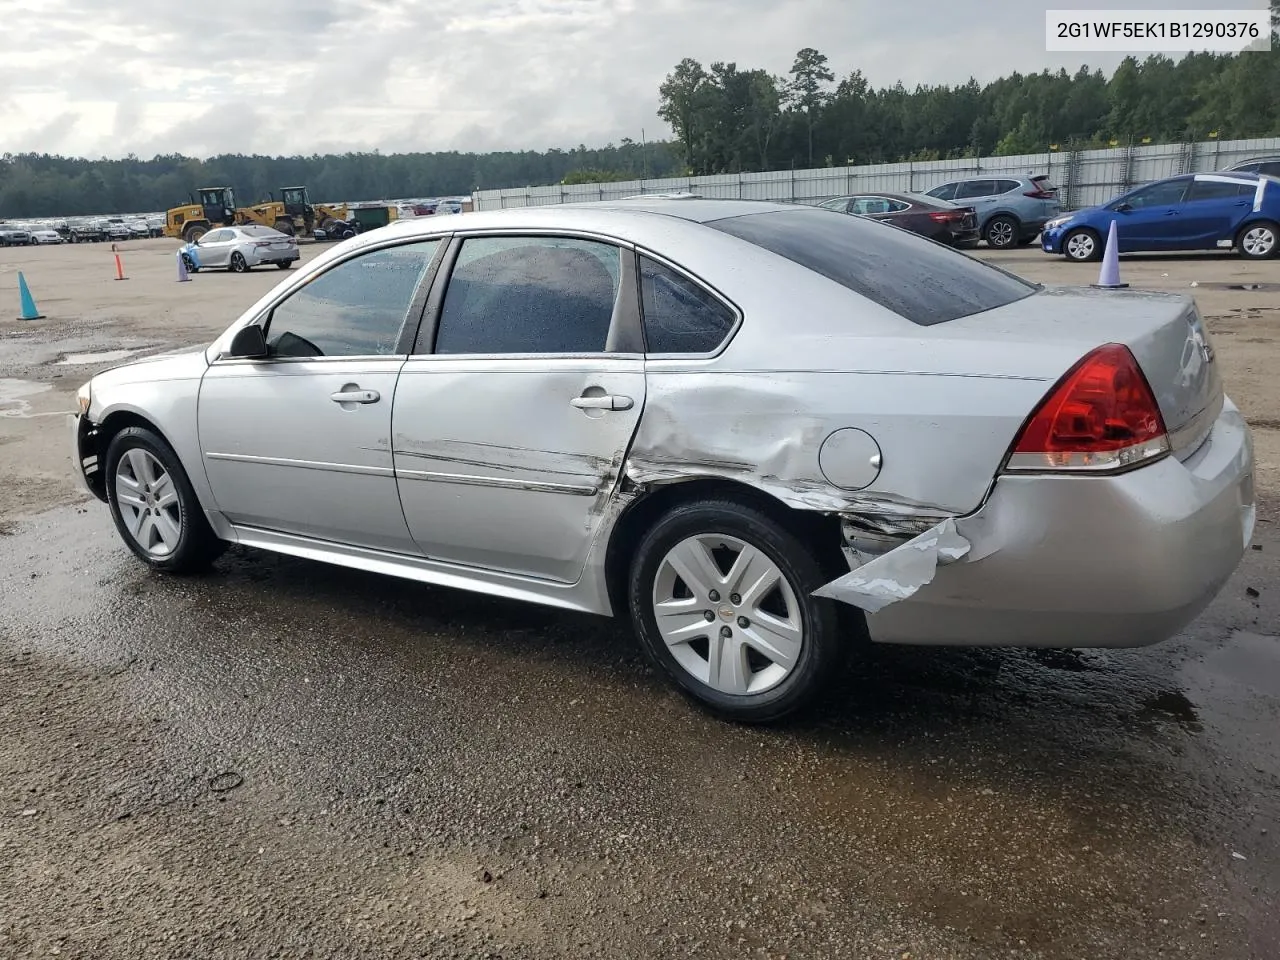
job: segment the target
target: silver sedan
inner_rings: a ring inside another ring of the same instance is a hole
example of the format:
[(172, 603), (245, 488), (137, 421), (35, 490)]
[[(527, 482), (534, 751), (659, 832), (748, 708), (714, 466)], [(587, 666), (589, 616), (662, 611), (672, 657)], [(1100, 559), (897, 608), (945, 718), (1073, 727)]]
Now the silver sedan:
[(216, 228), (204, 234), (197, 242), (184, 244), (181, 253), (189, 272), (212, 268), (223, 268), (233, 272), (246, 272), (256, 266), (275, 265), (281, 269), (288, 269), (301, 257), (296, 238), (265, 226), (250, 224), (237, 226)]
[(1194, 618), (1230, 577), (1253, 535), (1252, 437), (1224, 390), (1210, 340), (1191, 298), (1132, 291), (1043, 288), (901, 230), (812, 208), (736, 201), (645, 199), (405, 220), (338, 244), (260, 299), (203, 350), (115, 367), (84, 385), (71, 427), (77, 475), (108, 507), (125, 544), (150, 567), (178, 574), (208, 565), (230, 543), (630, 621), (653, 662), (691, 699), (727, 718), (766, 722), (811, 702), (861, 641), (933, 645), (1134, 646), (1165, 640)]

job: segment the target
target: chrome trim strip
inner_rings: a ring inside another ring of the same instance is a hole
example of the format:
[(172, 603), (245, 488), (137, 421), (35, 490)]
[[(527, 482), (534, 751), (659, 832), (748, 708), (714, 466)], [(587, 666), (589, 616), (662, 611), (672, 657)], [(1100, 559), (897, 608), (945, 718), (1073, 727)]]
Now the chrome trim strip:
[(362, 475), (386, 477), (390, 478), (396, 476), (392, 468), (350, 464), (346, 464), (237, 454), (205, 452), (205, 457), (210, 460), (224, 461), (319, 470)]
[(508, 489), (582, 496), (594, 496), (598, 491), (598, 486), (500, 478), (429, 471), (398, 469), (396, 474), (400, 479), (430, 481), (501, 488)]

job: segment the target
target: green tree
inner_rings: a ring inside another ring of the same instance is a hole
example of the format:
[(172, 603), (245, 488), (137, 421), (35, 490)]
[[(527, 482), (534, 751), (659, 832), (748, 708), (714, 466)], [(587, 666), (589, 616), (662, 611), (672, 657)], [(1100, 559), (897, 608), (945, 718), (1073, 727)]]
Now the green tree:
[(659, 89), (660, 102), (658, 116), (670, 125), (683, 148), (686, 167), (694, 168), (694, 146), (697, 133), (697, 121), (702, 101), (700, 95), (702, 88), (709, 80), (700, 62), (690, 58), (684, 58), (664, 80)]
[(825, 85), (834, 81), (834, 74), (829, 70), (827, 57), (815, 49), (807, 47), (799, 50), (789, 72), (792, 78), (787, 89), (789, 101), (805, 114), (808, 138), (808, 164), (813, 166), (813, 137), (815, 112), (830, 100), (830, 95), (825, 89)]

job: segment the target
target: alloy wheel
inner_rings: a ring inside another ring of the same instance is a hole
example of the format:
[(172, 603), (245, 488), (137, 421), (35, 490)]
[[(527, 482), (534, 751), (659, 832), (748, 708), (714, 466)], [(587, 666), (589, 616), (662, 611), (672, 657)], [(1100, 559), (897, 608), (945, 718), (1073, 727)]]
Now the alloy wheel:
[(1270, 255), (1276, 246), (1276, 234), (1270, 227), (1261, 225), (1250, 228), (1246, 231), (1241, 240), (1241, 246), (1250, 256), (1263, 257)]
[(738, 538), (717, 534), (702, 534), (680, 541), (663, 557), (654, 580), (652, 600), (656, 625), (674, 660), (694, 678), (721, 693), (744, 696), (762, 693), (784, 681), (797, 666), (805, 639), (801, 607), (796, 591), (777, 564), (758, 548)]
[(1088, 260), (1093, 256), (1096, 244), (1094, 239), (1089, 233), (1076, 233), (1067, 240), (1067, 253), (1070, 258), (1076, 260)]
[(990, 245), (1001, 248), (1013, 245), (1014, 239), (1014, 226), (1006, 220), (998, 220), (991, 224), (988, 230), (988, 241)]
[(145, 449), (133, 447), (120, 458), (115, 474), (115, 493), (121, 517), (130, 536), (150, 556), (160, 558), (172, 554), (178, 547), (181, 535), (182, 520), (180, 500), (173, 479), (158, 459)]

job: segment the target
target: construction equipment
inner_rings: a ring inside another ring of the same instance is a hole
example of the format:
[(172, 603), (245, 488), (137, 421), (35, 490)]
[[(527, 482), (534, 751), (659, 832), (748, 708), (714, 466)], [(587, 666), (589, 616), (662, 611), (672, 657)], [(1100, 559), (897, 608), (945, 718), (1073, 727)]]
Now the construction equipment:
[(312, 236), (317, 227), (323, 228), (329, 221), (347, 219), (346, 205), (311, 204), (306, 186), (282, 188), (280, 201), (274, 198), (249, 207), (235, 207), (233, 190), (229, 187), (212, 187), (199, 189), (200, 202), (168, 210), (166, 216), (165, 235), (191, 243), (197, 241), (205, 232), (218, 226), (256, 224), (272, 228), (290, 235)]
[(281, 200), (276, 200), (273, 193), (270, 200), (237, 211), (237, 222), (261, 224), (290, 235), (312, 236), (317, 227), (323, 228), (328, 221), (346, 219), (346, 209), (344, 205), (311, 205), (306, 186), (284, 187), (280, 190)]
[(237, 221), (233, 188), (224, 186), (198, 189), (199, 203), (193, 201), (186, 205), (170, 209), (166, 213), (164, 235), (191, 243), (198, 241), (206, 232), (217, 227), (234, 225)]

